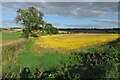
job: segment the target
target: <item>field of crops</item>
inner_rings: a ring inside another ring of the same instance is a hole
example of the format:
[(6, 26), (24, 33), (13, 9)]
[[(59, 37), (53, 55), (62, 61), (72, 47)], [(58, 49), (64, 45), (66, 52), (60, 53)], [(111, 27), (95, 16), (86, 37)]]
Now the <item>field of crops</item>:
[(47, 48), (63, 49), (64, 49), (68, 50), (82, 47), (91, 45), (98, 44), (111, 41), (116, 39), (118, 38), (118, 34), (62, 34), (60, 35), (54, 35), (42, 36), (38, 38), (40, 39), (37, 39), (35, 43), (39, 45), (40, 47)]

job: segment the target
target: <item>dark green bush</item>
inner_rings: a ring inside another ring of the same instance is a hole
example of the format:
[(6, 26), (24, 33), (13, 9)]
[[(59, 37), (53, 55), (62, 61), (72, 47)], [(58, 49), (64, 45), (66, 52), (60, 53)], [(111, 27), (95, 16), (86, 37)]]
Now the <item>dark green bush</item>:
[(28, 39), (30, 34), (30, 33), (29, 29), (23, 29), (23, 33), (22, 34), (24, 38)]

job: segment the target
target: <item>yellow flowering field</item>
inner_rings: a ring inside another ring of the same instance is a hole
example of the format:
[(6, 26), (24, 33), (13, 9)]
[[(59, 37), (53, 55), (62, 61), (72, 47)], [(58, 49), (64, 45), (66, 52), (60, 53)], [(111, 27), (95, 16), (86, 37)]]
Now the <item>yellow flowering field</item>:
[(60, 49), (64, 49), (68, 50), (78, 48), (85, 46), (92, 45), (100, 43), (107, 42), (114, 40), (118, 38), (118, 34), (88, 34), (82, 33), (84, 34), (80, 33), (82, 34), (64, 34), (52, 35), (42, 36), (38, 38), (35, 42), (36, 44), (43, 48), (49, 48)]

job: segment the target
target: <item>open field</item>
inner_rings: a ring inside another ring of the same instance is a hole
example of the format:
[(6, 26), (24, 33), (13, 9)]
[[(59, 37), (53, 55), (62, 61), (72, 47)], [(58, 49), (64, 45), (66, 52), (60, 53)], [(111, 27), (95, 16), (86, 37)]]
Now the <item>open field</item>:
[(39, 45), (40, 47), (47, 48), (62, 49), (71, 50), (69, 49), (74, 49), (82, 47), (91, 45), (98, 44), (111, 41), (116, 39), (118, 38), (118, 34), (63, 34), (59, 35), (51, 35), (38, 37), (40, 38), (36, 40), (35, 43)]
[[(32, 39), (24, 40), (19, 42), (19, 41), (13, 44), (5, 45), (3, 48), (2, 54), (3, 58), (2, 64), (3, 68), (3, 76), (6, 77), (11, 77), (11, 73), (13, 77), (15, 76), (19, 77), (19, 73), (23, 68), (27, 67), (32, 71), (30, 72), (34, 72), (36, 68), (43, 72), (50, 69), (57, 69), (59, 68), (61, 70), (60, 68), (66, 69), (65, 65), (66, 66), (72, 66), (78, 64), (85, 66), (84, 62), (83, 64), (81, 60), (82, 59), (83, 59), (83, 63), (85, 58), (86, 61), (86, 57), (84, 57), (84, 56), (95, 53), (96, 57), (97, 55), (96, 53), (102, 54), (107, 53), (105, 56), (101, 56), (104, 58), (99, 57), (97, 58), (98, 57), (94, 58), (97, 60), (99, 58), (100, 58), (101, 61), (103, 58), (103, 62), (110, 56), (110, 57), (113, 56), (112, 60), (118, 53), (117, 52), (118, 48), (119, 50), (118, 46), (120, 45), (114, 46), (113, 42), (112, 45), (113, 47), (111, 48), (110, 49), (108, 45), (104, 45), (104, 43), (107, 43), (115, 40), (118, 38), (118, 34), (60, 34), (56, 35), (51, 35), (41, 36), (35, 39), (34, 38)], [(3, 35), (4, 33), (2, 40), (8, 40), (6, 43), (13, 41), (21, 40), (20, 35), (20, 33), (12, 32), (4, 32)], [(86, 49), (89, 45), (98, 46), (93, 49), (95, 50), (89, 50), (91, 47), (88, 48), (88, 50)], [(76, 49), (83, 50), (83, 52), (76, 51)], [(63, 72), (59, 72), (58, 75), (62, 73), (65, 73)], [(74, 49), (75, 50), (71, 52), (72, 49)], [(105, 46), (100, 46), (102, 44)], [(115, 45), (117, 44), (115, 41)], [(116, 56), (115, 60), (117, 58)], [(117, 62), (112, 62), (115, 63)], [(100, 63), (99, 65), (101, 66)], [(119, 64), (118, 62), (117, 64)], [(97, 63), (96, 65), (98, 65)], [(11, 35), (13, 36), (10, 36)], [(107, 55), (107, 58), (106, 57)], [(93, 74), (94, 76), (94, 73)]]
[(2, 40), (2, 44), (3, 44), (15, 41), (15, 40), (19, 40), (21, 37), (21, 32), (12, 32), (8, 31), (4, 31), (0, 34), (2, 34), (0, 40)]

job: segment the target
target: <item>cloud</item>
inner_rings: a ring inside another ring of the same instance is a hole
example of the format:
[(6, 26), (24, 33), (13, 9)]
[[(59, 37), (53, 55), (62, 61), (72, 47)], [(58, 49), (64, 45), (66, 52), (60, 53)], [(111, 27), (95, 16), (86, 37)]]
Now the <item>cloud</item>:
[(52, 22), (51, 21), (52, 25), (57, 26), (64, 26), (67, 25), (62, 23), (56, 22)]
[(104, 2), (100, 3), (96, 2), (91, 3), (87, 2), (75, 3), (77, 2), (70, 3), (71, 2), (67, 3), (49, 3), (45, 5), (50, 7), (45, 7), (45, 8), (44, 12), (50, 14), (55, 14), (59, 15), (68, 16), (79, 18), (89, 18), (98, 17), (104, 14), (111, 13), (111, 14), (117, 12), (118, 12), (117, 3), (111, 3), (113, 2), (109, 3), (110, 2), (106, 3)]
[(113, 20), (103, 19), (99, 19), (94, 21), (99, 22), (111, 23), (118, 24), (118, 20)]
[(19, 8), (25, 9), (29, 7), (29, 6), (33, 6), (39, 9), (45, 13), (46, 14), (51, 14), (63, 16), (69, 16), (79, 18), (87, 18), (92, 17), (92, 18), (101, 16), (101, 15), (105, 14), (110, 13), (114, 15), (118, 12), (118, 6), (117, 2), (6, 2), (2, 4), (3, 6), (3, 12), (9, 11), (12, 10), (10, 11), (15, 11)]
[(53, 26), (57, 27), (56, 26), (59, 28), (64, 28), (62, 27), (67, 28), (108, 28), (112, 27), (113, 28), (117, 28), (118, 26), (119, 25), (111, 24), (106, 24), (108, 23), (104, 24), (77, 24), (79, 23), (75, 24), (69, 24), (71, 23), (68, 24), (56, 22), (52, 22)]
[(1, 21), (2, 23), (0, 27), (8, 27), (6, 28), (11, 27), (20, 27), (22, 25), (17, 24), (16, 25), (14, 20), (6, 19), (0, 19), (0, 23)]
[(118, 27), (117, 26), (108, 24), (75, 24), (69, 25), (69, 24), (64, 26), (68, 27), (72, 27), (73, 29), (73, 27), (82, 28), (109, 28), (110, 26), (114, 27)]
[[(47, 2), (43, 1), (45, 2), (3, 2), (2, 5), (2, 9), (3, 17), (7, 15), (12, 16), (11, 14), (14, 13), (15, 16), (15, 14), (17, 9), (21, 8), (22, 9), (26, 9), (31, 6), (33, 6), (40, 10), (45, 14), (48, 14), (61, 16), (68, 17), (72, 17), (80, 19), (82, 19), (86, 18), (86, 19), (90, 18), (94, 19), (92, 18), (96, 19), (94, 20), (95, 22), (112, 23), (114, 24), (118, 22), (116, 21), (104, 19), (98, 19), (101, 18), (105, 18), (100, 16), (108, 15), (108, 13), (114, 16), (118, 16), (118, 3), (116, 2)], [(75, 27), (95, 27), (100, 26), (107, 27), (108, 25), (109, 24), (105, 25), (89, 24), (90, 23), (86, 24), (82, 24), (84, 25), (80, 24), (74, 25), (74, 24), (72, 25), (60, 23), (59, 22), (57, 23), (52, 22), (52, 23), (54, 26), (58, 26)], [(9, 22), (11, 21), (4, 20), (4, 22), (2, 22), (6, 25), (11, 24), (9, 25), (13, 26), (15, 25), (13, 21)], [(14, 17), (13, 18), (14, 20)]]
[(31, 0), (2, 0), (2, 2), (118, 2), (120, 0), (33, 0), (35, 1)]

